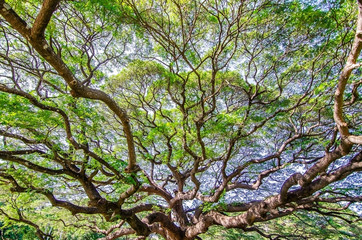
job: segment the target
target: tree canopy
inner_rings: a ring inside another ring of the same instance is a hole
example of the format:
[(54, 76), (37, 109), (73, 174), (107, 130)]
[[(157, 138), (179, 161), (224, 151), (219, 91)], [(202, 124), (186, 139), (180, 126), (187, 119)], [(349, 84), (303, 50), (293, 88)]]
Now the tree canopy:
[[(362, 118), (360, 90), (361, 81), (362, 17), (362, 1), (340, 0), (319, 1), (285, 0), (164, 0), (42, 0), (0, 0), (0, 172), (0, 218), (4, 227), (27, 225), (39, 239), (72, 239), (83, 234), (83, 239), (118, 239), (128, 235), (136, 239), (159, 238), (182, 240), (201, 239), (222, 232), (225, 237), (250, 232), (254, 236), (272, 239), (288, 238), (293, 239), (338, 235), (358, 239), (362, 195), (360, 187), (362, 163)], [(313, 222), (321, 223), (322, 229), (313, 229)]]

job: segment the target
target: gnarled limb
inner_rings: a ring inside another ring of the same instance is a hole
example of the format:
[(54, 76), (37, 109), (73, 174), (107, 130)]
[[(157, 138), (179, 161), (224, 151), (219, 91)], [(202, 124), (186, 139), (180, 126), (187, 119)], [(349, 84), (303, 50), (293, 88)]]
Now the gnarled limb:
[(344, 97), (344, 93), (346, 86), (351, 74), (353, 69), (361, 66), (360, 64), (356, 64), (357, 59), (359, 56), (362, 49), (362, 1), (358, 0), (358, 11), (357, 26), (355, 35), (351, 50), (346, 63), (341, 73), (335, 93), (334, 101), (334, 119), (342, 138), (342, 151), (345, 155), (349, 152), (348, 148), (349, 148), (351, 144), (362, 144), (361, 136), (350, 136), (348, 125), (344, 119), (343, 115)]

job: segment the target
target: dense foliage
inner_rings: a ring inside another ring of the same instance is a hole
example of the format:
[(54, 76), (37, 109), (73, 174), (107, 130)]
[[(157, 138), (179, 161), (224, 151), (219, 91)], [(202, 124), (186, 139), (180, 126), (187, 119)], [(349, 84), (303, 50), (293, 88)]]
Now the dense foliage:
[(362, 168), (362, 115), (359, 88), (362, 82), (359, 55), (362, 48), (362, 1), (226, 0), (183, 1), (127, 0), (43, 0), (0, 0), (0, 172), (0, 216), (4, 229), (20, 229), (19, 234), (28, 234), (43, 239), (114, 239), (129, 236), (136, 238), (194, 239), (207, 238), (219, 235), (226, 239), (286, 238), (290, 239), (357, 238), (361, 228), (358, 222), (361, 211), (360, 172)]

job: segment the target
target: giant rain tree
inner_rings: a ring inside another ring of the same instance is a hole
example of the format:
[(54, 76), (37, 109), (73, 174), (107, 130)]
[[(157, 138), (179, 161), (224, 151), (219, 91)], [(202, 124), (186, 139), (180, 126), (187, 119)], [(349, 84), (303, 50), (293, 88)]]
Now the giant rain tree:
[(359, 172), (362, 168), (361, 105), (358, 89), (361, 84), (359, 56), (362, 46), (362, 1), (333, 1), (321, 2), (265, 0), (141, 1), (124, 0), (106, 1), (30, 0), (26, 1), (0, 0), (0, 152), (1, 214), (5, 219), (33, 226), (39, 238), (43, 239), (57, 233), (46, 230), (47, 224), (92, 228), (108, 240), (128, 235), (144, 238), (153, 234), (169, 239), (194, 239), (214, 225), (257, 232), (268, 238), (278, 237), (259, 228), (257, 224), (304, 211), (330, 215), (352, 223), (359, 216), (344, 209), (361, 201), (358, 189)]

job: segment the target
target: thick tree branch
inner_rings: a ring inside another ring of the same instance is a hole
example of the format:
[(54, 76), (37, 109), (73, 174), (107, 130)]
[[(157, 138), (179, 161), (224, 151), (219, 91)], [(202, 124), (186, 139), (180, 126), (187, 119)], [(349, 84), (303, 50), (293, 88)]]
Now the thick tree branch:
[(356, 64), (357, 58), (359, 57), (362, 47), (362, 3), (358, 0), (358, 14), (356, 32), (351, 51), (348, 57), (345, 65), (340, 76), (337, 88), (335, 92), (334, 115), (334, 119), (337, 125), (339, 131), (342, 137), (342, 152), (346, 154), (350, 151), (347, 149), (351, 147), (349, 145), (357, 143), (357, 144), (361, 144), (362, 141), (360, 137), (354, 136), (349, 137), (350, 135), (347, 123), (344, 119), (343, 115), (344, 97), (344, 93), (346, 86), (351, 74), (353, 69), (360, 66), (360, 64)]
[(44, 33), (47, 26), (51, 18), (53, 13), (56, 9), (60, 1), (61, 0), (44, 0), (41, 8), (39, 13), (35, 20), (35, 21), (31, 30), (31, 38), (38, 39), (40, 39), (44, 37)]
[(24, 166), (28, 168), (37, 172), (48, 173), (46, 174), (55, 175), (68, 174), (68, 175), (72, 174), (70, 172), (64, 169), (51, 169), (47, 168), (34, 164), (31, 162), (21, 158), (11, 155), (12, 154), (2, 153), (0, 151), (0, 159), (6, 160), (11, 162), (15, 162)]

